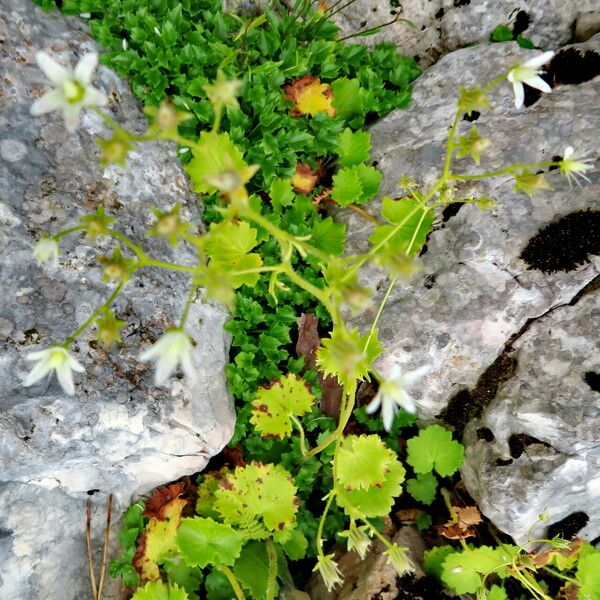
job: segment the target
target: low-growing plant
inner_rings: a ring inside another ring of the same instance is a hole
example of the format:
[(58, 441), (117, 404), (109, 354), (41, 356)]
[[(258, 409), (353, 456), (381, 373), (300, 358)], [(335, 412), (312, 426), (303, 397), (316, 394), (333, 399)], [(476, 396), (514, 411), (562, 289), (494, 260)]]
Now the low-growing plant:
[[(172, 245), (187, 244), (197, 252), (194, 264), (172, 263), (149, 255), (140, 243), (119, 231), (117, 216), (108, 216), (102, 206), (73, 226), (38, 241), (33, 251), (39, 263), (59, 264), (59, 241), (66, 235), (85, 233), (91, 244), (101, 235), (116, 241), (112, 255), (98, 257), (106, 280), (114, 285), (107, 299), (62, 342), (27, 356), (36, 363), (24, 384), (31, 385), (54, 370), (66, 393), (74, 393), (73, 373), (85, 370), (69, 351), (73, 341), (94, 325), (99, 341), (108, 347), (119, 340), (123, 323), (111, 308), (126, 284), (148, 266), (189, 274), (189, 294), (179, 322), (139, 357), (156, 363), (156, 385), (164, 385), (179, 365), (193, 383), (192, 342), (185, 328), (190, 305), (199, 297), (216, 300), (238, 311), (228, 327), (238, 351), (228, 372), (232, 389), (242, 401), (234, 443), (242, 443), (246, 459), (200, 476), (193, 516), (184, 516), (184, 487), (175, 483), (128, 509), (120, 536), (125, 555), (111, 564), (111, 572), (137, 588), (135, 600), (196, 598), (201, 585), (209, 599), (250, 597), (271, 600), (283, 589), (294, 589), (286, 563), (312, 556), (328, 590), (344, 580), (328, 543), (338, 536), (362, 557), (375, 539), (382, 543), (388, 563), (401, 575), (413, 569), (408, 553), (384, 536), (381, 519), (389, 515), (404, 486), (416, 501), (429, 505), (436, 496), (440, 479), (452, 476), (462, 465), (464, 449), (443, 426), (431, 424), (406, 440), (406, 462), (399, 460), (397, 429), (414, 423), (416, 405), (409, 392), (428, 371), (426, 366), (407, 371), (402, 364), (382, 374), (376, 363), (384, 349), (378, 339), (378, 323), (391, 290), (419, 270), (418, 258), (439, 210), (451, 203), (473, 203), (486, 210), (493, 200), (459, 196), (458, 182), (502, 176), (513, 176), (516, 189), (528, 195), (550, 188), (543, 171), (557, 166), (565, 177), (584, 176), (591, 167), (568, 147), (562, 159), (511, 165), (489, 173), (455, 172), (453, 159), (470, 156), (477, 165), (490, 142), (474, 128), (460, 136), (461, 117), (492, 108), (487, 93), (506, 79), (514, 86), (516, 107), (522, 107), (525, 83), (549, 93), (550, 89), (539, 75), (551, 52), (514, 67), (486, 85), (461, 89), (450, 128), (441, 173), (434, 183), (424, 187), (408, 177), (402, 177), (403, 198), (384, 198), (379, 219), (361, 207), (378, 193), (382, 174), (369, 164), (370, 135), (353, 129), (364, 125), (367, 103), (377, 115), (402, 102), (396, 97), (388, 104), (372, 90), (378, 74), (366, 65), (378, 51), (342, 50), (336, 40), (312, 39), (308, 28), (329, 30), (323, 15), (306, 11), (282, 17), (273, 12), (242, 22), (229, 15), (202, 13), (195, 30), (182, 18), (180, 4), (169, 10), (169, 19), (156, 25), (161, 51), (146, 38), (148, 24), (136, 34), (158, 66), (171, 39), (197, 40), (206, 21), (221, 40), (207, 47), (217, 56), (196, 63), (212, 65), (213, 78), (195, 77), (197, 97), (193, 104), (179, 96), (148, 109), (151, 124), (141, 136), (128, 131), (97, 107), (107, 103), (103, 94), (90, 85), (97, 57), (87, 54), (71, 72), (41, 52), (37, 61), (56, 87), (34, 104), (33, 113), (62, 110), (68, 130), (75, 130), (80, 109), (93, 108), (112, 130), (112, 136), (100, 141), (103, 163), (126, 165), (128, 151), (147, 140), (170, 140), (180, 145), (191, 182), (210, 207), (207, 231), (183, 219), (178, 205), (154, 210), (155, 223), (146, 235), (161, 237)], [(590, 545), (577, 551), (577, 568), (552, 569), (555, 553), (544, 565), (523, 547), (469, 548), (461, 537), (463, 550), (436, 550), (428, 556), (429, 568), (458, 593), (477, 593), (479, 597), (503, 598), (502, 588), (493, 577), (513, 576), (537, 598), (548, 598), (537, 576), (538, 567), (560, 579), (581, 599), (591, 598), (598, 555)], [(344, 254), (345, 229), (317, 210), (325, 201), (357, 212), (376, 223), (364, 254)], [(359, 314), (371, 305), (372, 291), (359, 282), (360, 269), (371, 263), (387, 270), (390, 282), (368, 331), (352, 328), (343, 317), (344, 306)], [(282, 347), (292, 343), (291, 332), (297, 317), (293, 305), (307, 313), (297, 333), (301, 357), (293, 360)], [(397, 88), (405, 87), (416, 73), (407, 61), (393, 58)], [(357, 387), (369, 381), (374, 387), (367, 406), (357, 408)], [(330, 417), (322, 415), (317, 400), (334, 400)], [(164, 95), (159, 70), (149, 94)], [(448, 502), (453, 524), (461, 527), (460, 512)], [(236, 51), (224, 43), (236, 24)], [(318, 316), (329, 330), (321, 340), (315, 323)], [(135, 18), (154, 23), (152, 13), (137, 11)], [(104, 23), (108, 43), (114, 40), (110, 19)], [(315, 490), (325, 497), (307, 507)], [(383, 46), (385, 57), (396, 57), (394, 50)]]

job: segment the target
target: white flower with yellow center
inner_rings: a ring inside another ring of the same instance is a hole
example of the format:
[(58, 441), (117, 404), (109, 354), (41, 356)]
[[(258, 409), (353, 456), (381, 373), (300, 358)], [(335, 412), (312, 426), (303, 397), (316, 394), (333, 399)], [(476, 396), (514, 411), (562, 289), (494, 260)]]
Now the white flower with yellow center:
[(182, 329), (173, 329), (168, 331), (149, 349), (140, 355), (140, 360), (143, 362), (154, 361), (156, 370), (155, 375), (155, 385), (160, 386), (165, 384), (167, 380), (180, 364), (186, 377), (190, 383), (196, 382), (196, 372), (192, 362), (192, 343), (190, 338)]
[(566, 177), (570, 185), (574, 182), (580, 185), (578, 178), (580, 178), (588, 182), (591, 180), (585, 175), (585, 173), (594, 169), (594, 166), (583, 156), (576, 155), (572, 147), (568, 146), (565, 150), (559, 165), (560, 173)]
[(551, 60), (555, 52), (549, 51), (544, 53), (510, 69), (507, 77), (508, 81), (512, 84), (515, 96), (515, 105), (517, 109), (522, 108), (524, 101), (524, 89), (523, 84), (526, 84), (545, 93), (550, 93), (552, 90), (548, 83), (539, 76), (541, 72), (541, 67)]
[(104, 106), (107, 102), (106, 96), (90, 84), (99, 58), (96, 53), (85, 54), (74, 69), (60, 65), (45, 52), (41, 51), (36, 53), (36, 61), (38, 65), (55, 87), (36, 100), (31, 107), (31, 114), (35, 116), (55, 111), (62, 111), (66, 129), (70, 132), (74, 132), (78, 128), (80, 112), (84, 108), (94, 106)]
[(32, 352), (26, 355), (26, 360), (37, 362), (24, 380), (23, 384), (26, 388), (36, 383), (49, 373), (55, 370), (58, 381), (67, 395), (74, 395), (74, 386), (72, 372), (84, 372), (85, 368), (74, 358), (70, 354), (67, 349), (62, 346), (55, 346), (48, 349), (39, 351)]
[(392, 368), (389, 377), (381, 383), (377, 393), (365, 410), (370, 414), (376, 412), (381, 406), (381, 414), (385, 430), (390, 432), (394, 419), (395, 415), (399, 408), (403, 408), (406, 412), (416, 413), (416, 406), (414, 400), (406, 390), (417, 382), (430, 371), (430, 366), (425, 366), (403, 373), (399, 365), (395, 364)]
[(33, 255), (38, 265), (42, 265), (48, 263), (51, 268), (57, 268), (59, 264), (59, 245), (53, 238), (45, 237), (39, 240), (33, 247)]

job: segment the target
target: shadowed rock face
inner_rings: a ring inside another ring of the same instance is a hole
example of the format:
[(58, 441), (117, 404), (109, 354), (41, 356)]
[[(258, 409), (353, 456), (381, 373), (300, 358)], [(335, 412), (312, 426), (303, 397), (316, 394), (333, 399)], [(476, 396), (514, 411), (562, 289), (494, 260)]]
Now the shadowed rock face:
[[(117, 317), (128, 322), (121, 346), (105, 353), (93, 340), (93, 331), (86, 333), (74, 346), (74, 355), (86, 368), (86, 373), (76, 376), (76, 394), (66, 397), (54, 378), (25, 389), (21, 383), (30, 366), (23, 358), (26, 353), (64, 339), (110, 292), (111, 286), (103, 283), (95, 257), (113, 251), (107, 240), (92, 248), (76, 234), (61, 242), (61, 267), (49, 273), (33, 263), (31, 246), (43, 231), (54, 232), (75, 223), (102, 203), (110, 215), (120, 217), (120, 230), (146, 246), (151, 256), (194, 264), (192, 250), (174, 250), (160, 240), (143, 240), (151, 221), (150, 208), (182, 203), (184, 216), (198, 223), (200, 211), (171, 145), (152, 143), (132, 152), (127, 172), (115, 167), (101, 170), (95, 136), (107, 133), (98, 116), (88, 113), (76, 135), (67, 134), (57, 114), (35, 118), (29, 115), (30, 105), (49, 85), (35, 64), (34, 53), (43, 47), (64, 62), (75, 62), (84, 52), (97, 49), (81, 21), (42, 11), (26, 0), (0, 0), (0, 56), (3, 82), (0, 105), (0, 276), (2, 283), (0, 317), (0, 596), (15, 600), (51, 598), (78, 599), (89, 596), (84, 542), (85, 500), (91, 497), (96, 506), (94, 537), (99, 545), (106, 494), (115, 493), (115, 516), (135, 497), (162, 483), (202, 469), (230, 438), (234, 421), (233, 405), (226, 391), (223, 368), (227, 360), (229, 340), (222, 328), (227, 316), (219, 307), (197, 303), (191, 307), (188, 328), (196, 342), (194, 359), (199, 381), (192, 389), (175, 377), (168, 388), (154, 388), (151, 369), (136, 358), (180, 317), (190, 281), (186, 275), (146, 270), (129, 283), (115, 305)], [(127, 86), (111, 71), (100, 67), (95, 84), (109, 96), (111, 116), (131, 129), (143, 131), (145, 121)], [(115, 593), (113, 583), (107, 598)]]
[[(588, 504), (591, 517), (584, 533), (592, 539), (600, 534), (600, 490), (594, 482), (600, 474), (598, 427), (598, 392), (584, 382), (584, 375), (599, 370), (589, 362), (594, 355), (597, 362), (598, 291), (583, 295), (600, 272), (595, 219), (600, 207), (600, 185), (597, 171), (590, 173), (591, 183), (572, 189), (556, 169), (547, 175), (553, 190), (537, 194), (531, 199), (513, 191), (514, 183), (509, 176), (457, 186), (456, 197), (488, 196), (496, 201), (498, 207), (484, 213), (472, 204), (438, 217), (422, 257), (423, 271), (410, 285), (399, 285), (391, 295), (380, 320), (380, 336), (387, 350), (379, 365), (383, 373), (397, 360), (411, 369), (428, 362), (434, 369), (423, 384), (417, 401), (421, 417), (425, 422), (444, 417), (460, 431), (475, 418), (473, 431), (488, 426), (496, 440), (492, 447), (483, 453), (484, 440), (470, 450), (465, 473), (470, 493), (482, 503), (483, 512), (504, 530), (521, 540), (540, 512), (548, 512), (552, 523)], [(532, 56), (513, 44), (499, 44), (460, 50), (447, 55), (415, 82), (411, 107), (391, 114), (372, 128), (373, 160), (384, 173), (383, 193), (397, 198), (403, 194), (396, 184), (402, 174), (430, 183), (439, 172), (447, 132), (460, 86), (488, 82), (510, 66)], [(599, 81), (597, 77), (577, 85), (560, 85), (525, 109), (515, 110), (511, 86), (505, 83), (490, 94), (494, 110), (483, 113), (474, 123), (492, 142), (478, 167), (466, 158), (456, 162), (455, 172), (470, 173), (491, 171), (512, 163), (551, 160), (569, 146), (598, 157)], [(561, 233), (549, 251), (566, 259), (542, 263), (553, 268), (533, 268), (521, 256), (531, 239), (551, 225), (581, 211), (590, 215), (589, 232), (574, 262), (571, 258), (577, 241)], [(520, 356), (519, 337), (541, 330), (542, 317), (560, 308), (561, 319), (578, 333), (565, 334), (548, 345), (540, 339), (535, 354), (544, 367), (543, 374)], [(509, 438), (524, 433), (552, 447), (527, 445), (522, 460), (528, 462), (527, 469), (519, 469), (517, 459), (512, 466), (496, 467), (496, 459), (504, 457)], [(349, 224), (350, 252), (363, 252), (372, 226), (352, 213), (339, 216)], [(364, 280), (384, 293), (388, 284), (385, 273), (371, 268), (363, 273)], [(525, 391), (512, 380), (527, 382), (533, 404), (523, 397), (524, 409), (519, 408)], [(567, 372), (577, 381), (576, 387), (557, 386)], [(534, 449), (548, 459), (528, 460)], [(473, 124), (462, 121), (460, 134), (464, 135)], [(355, 320), (365, 328), (373, 315)], [(376, 200), (368, 208), (377, 214), (380, 201)], [(586, 49), (597, 49), (598, 36)], [(583, 486), (575, 495), (565, 491)], [(478, 437), (472, 433), (466, 440), (471, 443)], [(596, 249), (589, 250), (592, 236)]]

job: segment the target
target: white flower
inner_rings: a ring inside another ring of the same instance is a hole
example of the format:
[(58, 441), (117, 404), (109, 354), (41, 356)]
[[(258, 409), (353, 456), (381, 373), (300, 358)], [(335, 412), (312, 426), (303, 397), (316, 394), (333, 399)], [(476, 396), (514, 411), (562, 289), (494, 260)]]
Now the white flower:
[(317, 558), (317, 563), (312, 571), (318, 571), (321, 575), (328, 592), (343, 582), (342, 576), (337, 564), (333, 559), (334, 554), (326, 555), (319, 554)]
[(164, 385), (180, 363), (185, 375), (191, 384), (196, 381), (196, 372), (192, 362), (192, 343), (190, 338), (183, 330), (177, 329), (168, 330), (150, 349), (140, 355), (140, 360), (144, 362), (154, 360), (156, 369), (155, 378), (155, 384), (158, 386)]
[(583, 156), (577, 156), (571, 146), (569, 146), (565, 149), (564, 154), (559, 166), (561, 174), (566, 175), (570, 186), (573, 181), (578, 184), (580, 183), (577, 178), (579, 177), (589, 182), (589, 178), (585, 174), (586, 172), (594, 169), (594, 166)]
[(31, 386), (40, 380), (47, 374), (54, 370), (59, 382), (66, 394), (70, 395), (74, 395), (74, 386), (72, 372), (84, 372), (85, 368), (74, 358), (70, 354), (67, 349), (61, 346), (54, 346), (48, 349), (29, 353), (25, 358), (29, 361), (35, 361), (36, 363), (22, 384), (26, 387)]
[(53, 238), (43, 237), (34, 245), (33, 251), (33, 255), (38, 265), (48, 263), (51, 268), (57, 268), (59, 263), (59, 245)]
[(552, 91), (550, 85), (539, 76), (541, 72), (540, 68), (552, 59), (554, 52), (548, 51), (540, 55), (510, 69), (507, 78), (509, 82), (513, 85), (515, 96), (515, 105), (517, 109), (522, 108), (524, 101), (524, 90), (523, 83), (524, 83), (543, 92), (548, 93)]
[(352, 522), (349, 529), (340, 533), (339, 536), (347, 538), (347, 545), (348, 551), (356, 551), (362, 561), (365, 556), (371, 544), (371, 540), (368, 535), (366, 526), (362, 526), (358, 527), (354, 522)]
[(47, 53), (41, 51), (36, 54), (36, 60), (38, 65), (55, 87), (34, 102), (31, 108), (31, 115), (39, 115), (58, 110), (62, 111), (66, 129), (70, 132), (74, 132), (78, 127), (80, 113), (83, 108), (91, 106), (103, 106), (108, 102), (105, 95), (90, 84), (98, 61), (97, 53), (88, 53), (83, 56), (75, 68), (65, 67), (54, 61)]
[(381, 382), (378, 392), (366, 409), (367, 413), (373, 413), (381, 407), (381, 414), (386, 431), (390, 431), (396, 413), (400, 407), (409, 412), (416, 413), (416, 406), (412, 397), (408, 394), (407, 389), (419, 380), (430, 371), (430, 366), (423, 366), (417, 369), (403, 373), (399, 365), (396, 364), (392, 367), (390, 375), (385, 381)]
[(389, 547), (384, 553), (387, 557), (387, 561), (396, 571), (398, 575), (402, 576), (409, 572), (413, 572), (415, 568), (407, 553), (407, 548), (401, 547), (394, 544)]

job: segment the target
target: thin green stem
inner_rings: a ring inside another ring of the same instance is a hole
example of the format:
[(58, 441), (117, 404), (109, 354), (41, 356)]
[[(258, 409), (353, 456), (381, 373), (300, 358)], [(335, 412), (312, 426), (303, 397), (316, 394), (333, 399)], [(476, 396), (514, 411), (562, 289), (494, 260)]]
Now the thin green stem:
[(313, 295), (316, 299), (320, 301), (329, 313), (334, 323), (339, 321), (339, 314), (328, 295), (321, 289), (311, 283), (298, 274), (293, 268), (291, 264), (287, 263), (288, 264), (282, 264), (282, 272), (286, 274), (291, 281), (306, 291)]
[(497, 85), (502, 82), (507, 78), (507, 73), (505, 73), (501, 75), (494, 79), (485, 86), (482, 90), (483, 93), (487, 93), (489, 91)]
[(185, 305), (180, 319), (179, 328), (183, 329), (185, 325), (189, 312), (189, 310), (194, 299), (198, 288), (200, 284), (200, 282), (197, 276), (194, 276), (191, 283)]
[(149, 266), (172, 270), (182, 272), (188, 273), (192, 273), (196, 274), (198, 271), (198, 267), (191, 267), (163, 261), (151, 259), (147, 257), (140, 261), (138, 268)]
[(445, 180), (450, 172), (452, 157), (455, 148), (454, 139), (458, 123), (462, 113), (459, 108), (457, 109), (450, 128), (448, 135), (443, 171), (439, 181), (438, 180), (438, 185)]
[(377, 530), (365, 517), (360, 517), (361, 521), (366, 525), (367, 525), (373, 534), (388, 548), (392, 547), (394, 545)]
[(269, 566), (266, 595), (266, 600), (274, 600), (276, 593), (276, 580), (278, 568), (277, 561), (277, 557), (272, 539), (268, 538), (266, 542)]
[(101, 117), (106, 124), (114, 129), (122, 129), (120, 124), (115, 120), (110, 117), (102, 111), (99, 107), (95, 106), (89, 107), (97, 114)]
[(225, 575), (229, 582), (236, 596), (237, 600), (245, 600), (245, 596), (239, 583), (233, 572), (230, 568), (225, 565), (220, 565), (217, 569)]
[(386, 303), (399, 277), (396, 274), (391, 281), (381, 302), (376, 315), (373, 321), (366, 344), (368, 346), (373, 335)]
[(323, 541), (322, 537), (325, 520), (335, 496), (334, 490), (331, 490), (328, 495), (327, 501), (320, 519), (316, 538), (317, 552), (322, 555), (323, 551), (322, 549)]
[(560, 578), (566, 581), (579, 585), (579, 582), (574, 578), (568, 576), (548, 566), (545, 566), (542, 568), (554, 576), (558, 578)]
[(111, 236), (123, 243), (125, 245), (143, 262), (147, 260), (147, 257), (143, 250), (129, 238), (123, 234), (115, 230), (111, 229), (107, 229), (106, 233)]
[(84, 230), (88, 227), (85, 225), (78, 225), (60, 231), (51, 236), (56, 242), (59, 242), (61, 238), (72, 233)]
[(452, 174), (448, 175), (447, 179), (461, 181), (482, 179), (500, 176), (506, 174), (511, 174), (517, 171), (527, 169), (545, 168), (546, 167), (559, 166), (561, 162), (555, 161), (544, 161), (546, 162), (517, 164), (495, 171), (477, 174)]
[(300, 436), (300, 447), (303, 458), (307, 455), (306, 443), (306, 439), (304, 429), (301, 422), (295, 415), (291, 414), (290, 419), (292, 423), (298, 431)]
[(87, 320), (78, 327), (67, 337), (63, 343), (66, 348), (85, 330), (92, 324), (99, 315), (108, 309), (119, 294), (124, 286), (124, 282), (120, 281), (105, 302), (100, 306), (94, 310)]

